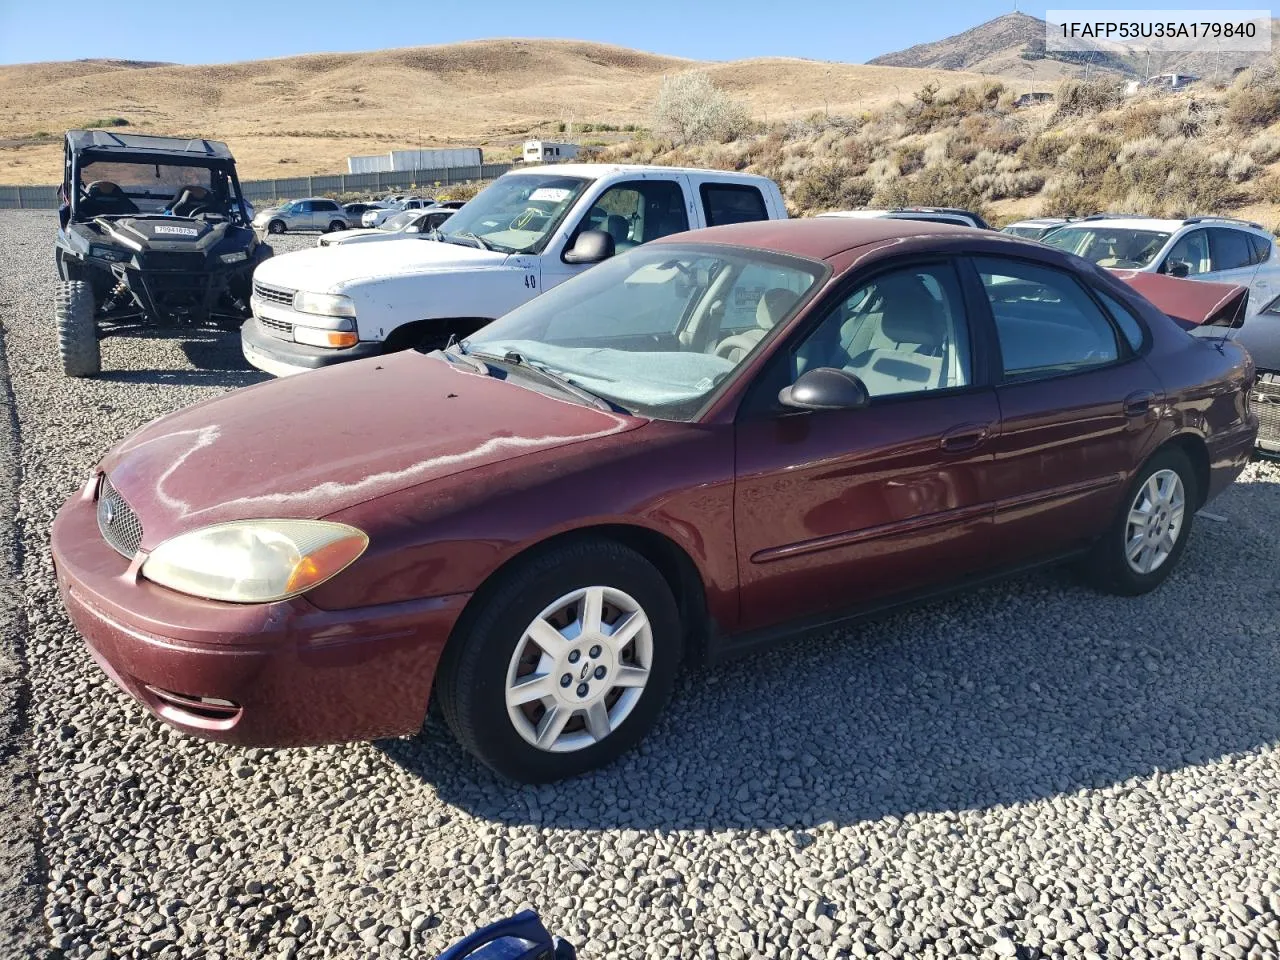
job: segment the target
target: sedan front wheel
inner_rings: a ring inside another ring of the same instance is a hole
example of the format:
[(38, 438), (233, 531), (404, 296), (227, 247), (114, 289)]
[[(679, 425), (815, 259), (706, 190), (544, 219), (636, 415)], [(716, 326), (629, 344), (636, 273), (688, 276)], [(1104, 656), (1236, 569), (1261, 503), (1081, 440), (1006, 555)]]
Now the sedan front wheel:
[(605, 541), (584, 541), (551, 550), (508, 574), (485, 591), (470, 622), (462, 624), (443, 657), (437, 689), (446, 718), (461, 744), (500, 774), (522, 782), (542, 782), (564, 778), (608, 763), (637, 743), (651, 727), (670, 694), (681, 653), (681, 623), (671, 590), (658, 570), (641, 555), (622, 545)]

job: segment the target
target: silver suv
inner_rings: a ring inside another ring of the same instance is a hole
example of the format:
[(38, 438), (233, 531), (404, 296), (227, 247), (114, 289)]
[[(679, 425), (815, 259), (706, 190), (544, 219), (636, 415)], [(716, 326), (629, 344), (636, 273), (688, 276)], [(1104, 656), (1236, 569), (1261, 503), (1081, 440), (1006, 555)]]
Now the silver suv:
[(336, 201), (325, 198), (308, 198), (287, 202), (278, 207), (260, 211), (253, 219), (253, 226), (261, 232), (280, 234), (290, 231), (309, 231), (332, 232), (344, 230), (355, 225), (350, 217)]

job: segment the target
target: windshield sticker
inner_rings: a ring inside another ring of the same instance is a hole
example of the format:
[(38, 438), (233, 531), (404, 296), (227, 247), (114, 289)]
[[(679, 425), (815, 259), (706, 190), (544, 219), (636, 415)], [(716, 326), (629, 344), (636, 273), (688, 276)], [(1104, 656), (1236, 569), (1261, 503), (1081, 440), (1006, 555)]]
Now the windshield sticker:
[(565, 188), (540, 187), (534, 190), (530, 195), (528, 199), (531, 201), (561, 202), (570, 196), (572, 190)]

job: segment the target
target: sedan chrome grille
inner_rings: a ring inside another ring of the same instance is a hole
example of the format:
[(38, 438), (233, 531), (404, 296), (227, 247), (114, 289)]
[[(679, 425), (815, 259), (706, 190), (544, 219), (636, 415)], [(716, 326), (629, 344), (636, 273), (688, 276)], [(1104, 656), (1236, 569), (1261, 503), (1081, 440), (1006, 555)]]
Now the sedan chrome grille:
[(107, 476), (103, 475), (99, 485), (97, 507), (97, 520), (99, 529), (105, 541), (117, 552), (131, 560), (139, 549), (143, 535), (142, 525), (133, 510), (111, 483)]
[(255, 280), (253, 284), (253, 291), (255, 296), (265, 301), (291, 306), (295, 290), (270, 286), (259, 282)]

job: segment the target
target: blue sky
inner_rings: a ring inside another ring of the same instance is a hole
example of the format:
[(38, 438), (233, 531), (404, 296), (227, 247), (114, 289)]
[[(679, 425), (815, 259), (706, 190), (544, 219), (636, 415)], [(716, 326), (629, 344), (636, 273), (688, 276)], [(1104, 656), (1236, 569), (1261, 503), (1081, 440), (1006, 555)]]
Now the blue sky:
[[(925, 0), (860, 3), (841, 0), (625, 0), (595, 4), (554, 0), (480, 0), (470, 4), (443, 0), (310, 0), (304, 4), (271, 0), (220, 0), (216, 3), (133, 0), (88, 3), (77, 0), (0, 0), (0, 63), (106, 57), (198, 63), (225, 62), (325, 51), (351, 51), (431, 44), (497, 36), (589, 39), (690, 58), (724, 60), (772, 54), (857, 63), (916, 43), (940, 39), (1013, 9), (1012, 2)], [(1222, 3), (1128, 0), (1109, 5), (1103, 0), (1061, 0), (1052, 7), (1216, 9)], [(1021, 10), (1043, 17), (1046, 6), (1021, 4)]]

